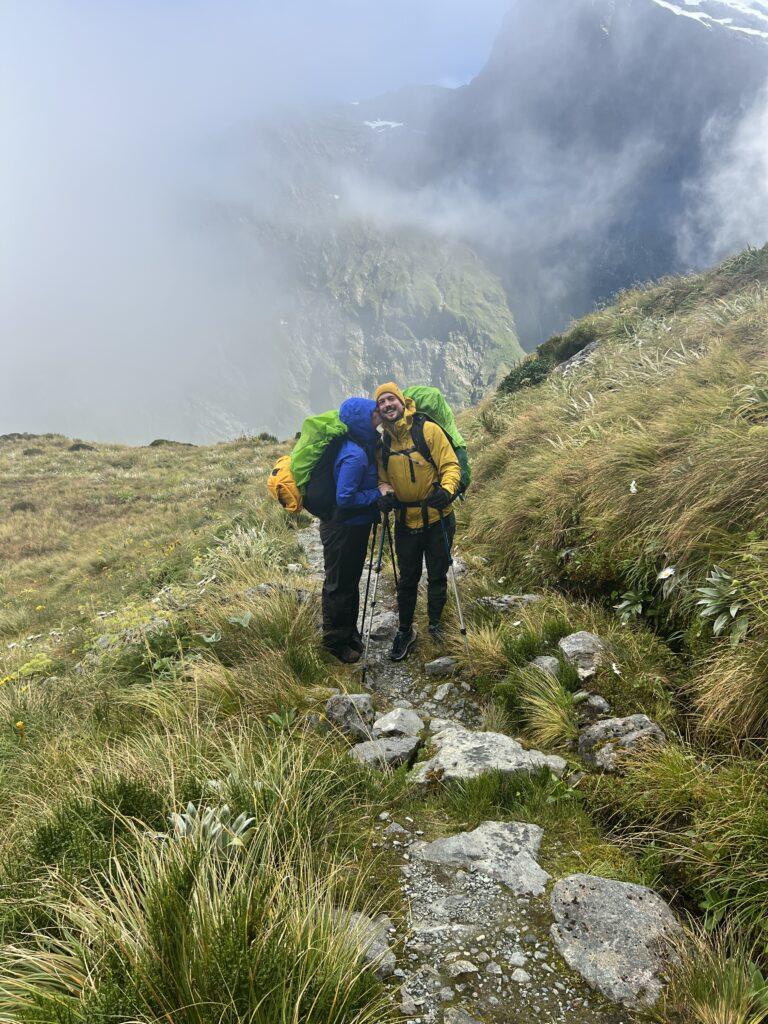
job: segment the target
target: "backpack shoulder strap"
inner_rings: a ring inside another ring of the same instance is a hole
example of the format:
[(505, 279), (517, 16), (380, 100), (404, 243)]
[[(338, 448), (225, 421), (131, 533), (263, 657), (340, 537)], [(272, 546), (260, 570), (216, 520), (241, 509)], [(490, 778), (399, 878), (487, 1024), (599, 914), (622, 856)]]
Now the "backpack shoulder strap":
[(436, 465), (428, 444), (424, 435), (424, 422), (435, 422), (424, 413), (415, 413), (412, 419), (411, 433), (415, 448), (422, 457), (427, 461), (436, 469)]
[(391, 435), (385, 431), (381, 442), (382, 454), (382, 463), (384, 471), (387, 472), (389, 459), (391, 452), (391, 444), (392, 442)]

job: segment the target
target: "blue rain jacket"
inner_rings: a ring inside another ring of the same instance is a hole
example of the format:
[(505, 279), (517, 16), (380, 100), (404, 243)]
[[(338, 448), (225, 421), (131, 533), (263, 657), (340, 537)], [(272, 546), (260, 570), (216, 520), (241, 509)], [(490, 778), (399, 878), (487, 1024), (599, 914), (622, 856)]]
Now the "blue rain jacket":
[(336, 484), (336, 502), (339, 509), (347, 513), (354, 509), (360, 509), (360, 515), (345, 515), (344, 522), (350, 525), (363, 525), (379, 521), (379, 515), (377, 503), (379, 496), (375, 453), (379, 435), (370, 421), (377, 404), (372, 400), (363, 398), (350, 398), (343, 402), (339, 410), (340, 419), (348, 428), (350, 438), (344, 441), (334, 462), (334, 476)]

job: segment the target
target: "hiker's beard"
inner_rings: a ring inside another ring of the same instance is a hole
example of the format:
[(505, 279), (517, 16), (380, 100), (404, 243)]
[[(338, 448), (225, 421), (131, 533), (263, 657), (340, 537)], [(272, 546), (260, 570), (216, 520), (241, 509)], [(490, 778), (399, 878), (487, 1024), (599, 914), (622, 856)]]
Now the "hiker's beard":
[(386, 423), (393, 424), (400, 420), (403, 416), (405, 411), (404, 406), (398, 405), (384, 410), (379, 410), (382, 418)]

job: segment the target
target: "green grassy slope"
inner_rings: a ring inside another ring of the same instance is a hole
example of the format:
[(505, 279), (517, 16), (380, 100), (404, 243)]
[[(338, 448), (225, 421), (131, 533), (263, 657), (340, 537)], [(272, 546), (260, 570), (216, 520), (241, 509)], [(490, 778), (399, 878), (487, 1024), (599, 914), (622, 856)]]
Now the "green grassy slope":
[[(392, 887), (381, 887), (371, 844), (372, 822), (389, 795), (386, 781), (373, 782), (337, 745), (304, 728), (299, 712), (320, 702), (338, 679), (317, 648), (316, 598), (301, 589), (287, 566), (300, 557), (294, 527), (266, 495), (265, 472), (277, 446), (249, 439), (205, 448), (171, 446), (139, 449), (111, 446), (75, 453), (63, 437), (0, 441), (2, 535), (0, 693), (0, 1020), (95, 1024), (114, 1020), (372, 1022), (390, 1019), (380, 985), (364, 967), (340, 911), (380, 906)], [(170, 816), (190, 805), (191, 842), (166, 839)], [(207, 841), (211, 826), (197, 823), (207, 808), (225, 830), (219, 843)], [(246, 818), (245, 845), (237, 844), (237, 816)]]
[[(538, 385), (511, 374), (507, 388), (465, 418), (476, 480), (461, 513), (460, 546), (471, 571), (461, 584), (470, 627), (468, 677), (488, 698), (484, 724), (564, 754), (575, 771), (566, 781), (490, 777), (413, 794), (401, 776), (371, 775), (310, 724), (331, 688), (352, 682), (317, 647), (317, 596), (290, 566), (302, 560), (295, 526), (266, 495), (265, 477), (281, 446), (248, 438), (206, 448), (178, 446), (77, 450), (63, 437), (0, 439), (0, 999), (0, 1021), (90, 1024), (137, 1020), (208, 1024), (230, 1021), (364, 1024), (393, 1017), (383, 989), (363, 967), (338, 908), (401, 910), (397, 879), (374, 846), (378, 812), (411, 807), (433, 836), (489, 820), (533, 820), (546, 828), (542, 860), (556, 878), (576, 869), (654, 885), (697, 927), (655, 1016), (666, 1024), (760, 1024), (767, 1010), (765, 893), (768, 888), (768, 658), (767, 461), (768, 413), (768, 251), (750, 251), (709, 273), (627, 293), (539, 351)], [(599, 633), (610, 652), (592, 684), (619, 715), (646, 712), (665, 728), (668, 745), (627, 758), (616, 776), (587, 771), (574, 754), (579, 680), (564, 663), (556, 681), (526, 667), (532, 656), (556, 653), (559, 638), (581, 628)], [(544, 598), (506, 616), (475, 602), (477, 596), (536, 589)], [(551, 365), (595, 339), (600, 345), (587, 363), (564, 378)], [(227, 837), (219, 844), (198, 820), (206, 808)], [(166, 837), (188, 805), (176, 823), (198, 839), (182, 843)], [(237, 816), (248, 818), (243, 846), (235, 841)]]
[[(545, 685), (523, 667), (533, 654), (553, 653), (557, 639), (571, 629), (592, 629), (607, 640), (612, 656), (593, 683), (619, 714), (645, 712), (660, 721), (670, 739), (668, 747), (630, 758), (618, 777), (588, 777), (581, 787), (606, 836), (640, 859), (669, 897), (712, 929), (716, 938), (699, 960), (700, 969), (743, 972), (750, 956), (765, 964), (765, 894), (768, 889), (768, 771), (765, 754), (768, 725), (768, 248), (746, 252), (707, 273), (631, 291), (544, 345), (461, 425), (474, 452), (475, 484), (462, 513), (465, 544), (485, 566), (470, 593), (544, 591), (547, 599), (522, 611), (515, 623), (474, 610), (469, 639), (479, 686), (493, 693), (510, 726), (542, 744), (566, 749), (577, 731), (572, 680)], [(728, 1017), (702, 1015), (689, 1004), (695, 971), (679, 984), (687, 993), (668, 1019), (725, 1021)], [(586, 362), (565, 376), (551, 368), (594, 340), (599, 343)]]

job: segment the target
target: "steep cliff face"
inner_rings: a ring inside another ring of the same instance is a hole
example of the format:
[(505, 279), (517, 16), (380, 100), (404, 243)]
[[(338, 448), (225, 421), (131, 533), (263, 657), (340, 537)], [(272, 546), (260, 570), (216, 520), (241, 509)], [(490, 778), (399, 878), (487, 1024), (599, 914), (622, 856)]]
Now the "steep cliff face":
[(190, 430), (231, 436), (232, 431), (253, 432), (267, 427), (284, 435), (294, 432), (306, 415), (337, 406), (346, 396), (369, 393), (385, 379), (438, 385), (454, 405), (461, 408), (476, 401), (523, 355), (502, 285), (468, 246), (409, 229), (384, 233), (362, 223), (352, 223), (332, 232), (325, 229), (282, 230), (272, 237), (273, 254), (279, 252), (282, 272), (292, 285), (275, 317), (266, 355), (246, 363), (236, 353), (221, 359), (209, 382), (207, 405), (196, 404)]
[[(698, 255), (680, 244), (689, 225), (698, 217), (697, 191), (716, 162), (723, 159), (724, 140), (760, 97), (768, 77), (767, 18), (762, 6), (724, 0), (683, 4), (643, 0), (516, 0), (504, 21), (484, 69), (463, 89), (406, 91), (353, 108), (347, 116), (399, 126), (381, 129), (371, 146), (366, 174), (378, 177), (395, 207), (408, 207), (413, 218), (431, 225), (446, 219), (502, 278), (524, 343), (533, 344), (625, 286), (693, 266)], [(762, 244), (763, 238), (737, 238), (733, 245)], [(699, 261), (711, 259), (711, 252), (698, 251)]]
[(502, 281), (467, 243), (423, 226), (410, 225), (380, 208), (373, 193), (363, 209), (349, 202), (351, 176), (367, 172), (376, 153), (389, 144), (377, 127), (365, 123), (365, 113), (351, 118), (326, 114), (310, 119), (260, 125), (256, 134), (257, 161), (251, 194), (239, 204), (220, 204), (209, 212), (212, 227), (253, 262), (253, 289), (259, 293), (260, 319), (220, 342), (216, 357), (207, 368), (204, 387), (184, 411), (187, 436), (200, 441), (269, 429), (284, 435), (293, 434), (305, 416), (332, 408), (351, 395), (368, 393), (385, 379), (437, 385), (459, 409), (475, 402), (523, 356)]
[(466, 245), (442, 241), (413, 230), (384, 234), (358, 223), (341, 232), (302, 243), (312, 251), (307, 260), (306, 286), (295, 324), (288, 323), (285, 328), (293, 355), (286, 370), (292, 381), (291, 402), (302, 411), (333, 406), (349, 392), (368, 392), (384, 379), (392, 377), (413, 383), (431, 383), (440, 387), (454, 404), (465, 405), (478, 399), (503, 370), (522, 356), (503, 289), (498, 281)]

